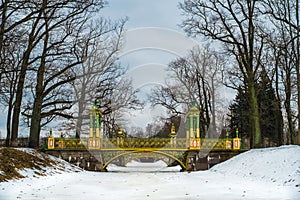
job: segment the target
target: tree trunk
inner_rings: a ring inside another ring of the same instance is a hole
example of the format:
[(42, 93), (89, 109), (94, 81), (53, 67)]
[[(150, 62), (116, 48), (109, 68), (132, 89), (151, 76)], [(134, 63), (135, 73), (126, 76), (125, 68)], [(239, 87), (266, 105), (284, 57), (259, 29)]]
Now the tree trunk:
[(82, 99), (84, 98), (81, 98), (78, 103), (78, 118), (76, 124), (76, 138), (80, 138), (81, 134), (82, 127), (83, 121), (83, 117), (82, 117), (84, 109), (83, 103)]
[(30, 130), (29, 145), (29, 147), (34, 148), (38, 147), (39, 146), (40, 128), (41, 117), (42, 103), (42, 99), (41, 97), (37, 97), (35, 100), (32, 113)]
[(49, 33), (47, 21), (47, 17), (45, 15), (45, 36), (43, 46), (43, 50), (41, 58), (41, 62), (37, 72), (37, 78), (35, 96), (33, 108), (32, 113), (30, 129), (29, 146), (29, 147), (34, 148), (38, 147), (39, 143), (41, 120), (42, 107), (44, 96), (43, 91), (44, 93), (44, 80), (46, 65), (47, 50), (49, 35)]
[(36, 92), (36, 96), (34, 102), (32, 113), (30, 129), (29, 146), (29, 147), (34, 148), (38, 147), (39, 145), (40, 130), (41, 116), (43, 100), (43, 84), (44, 80), (45, 64), (47, 41), (48, 37), (46, 37), (44, 44), (44, 50), (39, 69), (37, 75)]
[[(1, 83), (2, 74), (5, 69), (5, 67), (4, 62), (5, 64), (4, 58), (3, 47), (4, 41), (3, 43), (5, 31), (6, 18), (7, 6), (9, 1), (7, 0), (4, 1), (6, 2), (2, 3), (2, 16), (0, 30), (0, 57), (1, 55), (0, 62), (0, 81)], [(8, 109), (7, 120), (7, 134), (6, 139), (5, 146), (10, 146), (11, 140), (11, 131), (10, 127), (12, 107), (12, 103), (9, 103)]]
[(286, 141), (286, 144), (293, 144), (293, 136), (295, 132), (293, 122), (292, 112), (291, 103), (291, 95), (292, 97), (291, 88), (291, 76), (290, 71), (287, 70), (286, 73), (286, 77), (285, 82), (286, 80), (285, 87), (285, 93), (286, 97), (284, 103), (285, 108), (287, 116), (288, 125), (288, 129)]
[(275, 136), (277, 141), (275, 142), (277, 142), (277, 146), (281, 146), (283, 143), (283, 122), (282, 118), (283, 120), (281, 109), (280, 101), (278, 99), (276, 102), (276, 106), (277, 110), (276, 111), (277, 115), (276, 118), (276, 134)]
[(250, 117), (252, 128), (251, 133), (253, 142), (252, 143), (254, 148), (260, 148), (261, 146), (261, 131), (260, 126), (259, 109), (258, 102), (256, 93), (255, 88), (255, 83), (250, 81), (249, 82), (249, 93), (250, 101), (249, 99), (250, 113)]
[(76, 138), (80, 138), (82, 130), (83, 118), (83, 114), (86, 107), (85, 103), (86, 95), (86, 80), (83, 76), (82, 87), (80, 93), (79, 91), (80, 96), (78, 102), (78, 118), (76, 124)]
[(27, 69), (28, 65), (28, 62), (31, 49), (31, 44), (29, 44), (28, 49), (25, 53), (23, 57), (24, 60), (23, 61), (20, 72), (18, 83), (16, 91), (16, 98), (14, 104), (13, 114), (12, 121), (12, 127), (11, 142), (11, 146), (15, 146), (14, 147), (18, 146), (18, 138), (19, 122), (19, 118), (21, 110), (21, 106), (23, 95), (23, 91), (26, 74)]
[(284, 143), (283, 132), (283, 122), (281, 102), (282, 102), (281, 99), (279, 89), (279, 71), (278, 66), (279, 58), (278, 54), (274, 51), (274, 54), (276, 58), (275, 67), (275, 92), (277, 101), (276, 103), (277, 111), (279, 116), (277, 117), (276, 118), (276, 125), (278, 132), (278, 137), (277, 135), (278, 142), (277, 140), (277, 145), (280, 146)]
[(30, 128), (29, 147), (34, 148), (38, 147), (39, 146), (40, 128), (41, 116), (43, 100), (43, 83), (44, 79), (45, 63), (45, 53), (42, 57), (42, 59), (37, 75), (36, 95), (34, 102), (31, 119)]
[(18, 137), (19, 123), (19, 119), (21, 111), (21, 107), (23, 95), (23, 91), (25, 80), (26, 75), (31, 52), (34, 47), (33, 45), (35, 38), (35, 29), (36, 29), (42, 13), (40, 12), (36, 19), (36, 20), (33, 24), (31, 31), (29, 35), (28, 44), (26, 49), (22, 58), (23, 59), (18, 80), (16, 92), (16, 98), (14, 104), (13, 114), (12, 121), (12, 126), (11, 145), (13, 146), (17, 146), (18, 144), (18, 140), (17, 142)]
[(297, 52), (296, 50), (297, 55), (296, 62), (296, 67), (297, 85), (297, 90), (298, 94), (297, 98), (298, 102), (298, 145), (300, 145), (300, 37), (300, 21), (299, 4), (299, 0), (296, 0), (296, 17), (297, 33), (296, 38), (297, 36), (296, 42)]
[(291, 107), (290, 102), (290, 98), (287, 98), (285, 102), (285, 107), (287, 115), (288, 125), (287, 139), (286, 144), (293, 144), (294, 142), (293, 137), (295, 132), (293, 123)]
[(211, 104), (212, 104), (212, 130), (213, 134), (212, 137), (217, 137), (216, 122), (216, 107), (215, 92), (215, 86), (214, 82), (215, 72), (211, 79), (211, 91), (212, 95), (211, 93), (212, 102)]
[(8, 147), (11, 145), (11, 120), (12, 110), (13, 108), (11, 104), (9, 104), (8, 109), (7, 118), (7, 122), (6, 127), (7, 133), (5, 146)]

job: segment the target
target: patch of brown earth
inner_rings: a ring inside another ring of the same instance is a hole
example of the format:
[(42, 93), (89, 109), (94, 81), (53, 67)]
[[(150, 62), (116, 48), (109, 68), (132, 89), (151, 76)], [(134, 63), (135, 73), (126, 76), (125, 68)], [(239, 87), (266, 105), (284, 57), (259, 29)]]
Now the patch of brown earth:
[(56, 165), (57, 163), (51, 159), (50, 159), (48, 155), (40, 152), (34, 151), (35, 150), (28, 152), (24, 151), (13, 148), (0, 148), (0, 182), (2, 182), (7, 181), (11, 179), (15, 179), (24, 178), (18, 171), (26, 169), (35, 169), (37, 170), (36, 175), (41, 176), (45, 174), (41, 173), (44, 171), (42, 167), (50, 167)]

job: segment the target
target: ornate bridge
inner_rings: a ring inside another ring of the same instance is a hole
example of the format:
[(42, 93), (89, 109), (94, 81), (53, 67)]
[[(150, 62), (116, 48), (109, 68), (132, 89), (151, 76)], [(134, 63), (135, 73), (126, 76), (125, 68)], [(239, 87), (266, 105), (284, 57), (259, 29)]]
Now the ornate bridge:
[(119, 131), (116, 138), (104, 138), (101, 132), (101, 114), (96, 105), (90, 112), (90, 134), (88, 138), (82, 138), (78, 139), (72, 138), (54, 138), (51, 133), (48, 139), (48, 151), (82, 151), (87, 150), (92, 153), (94, 157), (98, 160), (98, 170), (105, 171), (108, 165), (114, 161), (118, 160), (121, 163), (126, 164), (130, 158), (132, 159), (136, 157), (144, 158), (155, 157), (156, 159), (169, 158), (167, 159), (162, 159), (168, 164), (179, 164), (182, 168), (182, 170), (195, 170), (195, 167), (201, 158), (200, 157), (200, 152), (214, 152), (221, 151), (230, 152), (237, 151), (244, 149), (240, 139), (237, 132), (237, 137), (233, 139), (227, 137), (226, 139), (212, 139), (200, 138), (199, 117), (199, 111), (196, 107), (192, 107), (188, 114), (186, 138), (177, 138), (177, 133), (173, 124), (168, 138), (127, 138), (121, 128)]

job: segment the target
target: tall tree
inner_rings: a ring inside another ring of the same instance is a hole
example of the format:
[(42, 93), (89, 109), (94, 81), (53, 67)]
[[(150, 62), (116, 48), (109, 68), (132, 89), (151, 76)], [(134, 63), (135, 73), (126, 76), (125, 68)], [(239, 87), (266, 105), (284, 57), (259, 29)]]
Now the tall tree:
[(192, 102), (196, 103), (197, 107), (201, 110), (200, 114), (201, 124), (201, 136), (205, 138), (206, 132), (210, 138), (216, 133), (216, 116), (217, 111), (216, 106), (219, 102), (217, 100), (218, 80), (221, 80), (220, 75), (221, 67), (222, 63), (220, 58), (217, 53), (212, 50), (208, 45), (205, 48), (201, 49), (197, 47), (190, 51), (186, 57), (179, 58), (169, 64), (170, 75), (173, 80), (166, 84), (168, 86), (163, 86), (154, 90), (150, 98), (153, 106), (159, 104), (165, 107), (174, 115), (180, 115), (185, 112)]
[(1, 89), (0, 90), (0, 101), (4, 108), (5, 109), (2, 109), (7, 111), (6, 122), (6, 130), (7, 134), (6, 139), (6, 146), (10, 146), (11, 140), (11, 119), (13, 107), (13, 103), (15, 96), (16, 84), (18, 77), (19, 73), (20, 59), (19, 60), (20, 52), (20, 48), (22, 47), (22, 43), (21, 40), (19, 44), (13, 43), (11, 43), (10, 48), (6, 48), (5, 53), (5, 69), (3, 72), (0, 84)]
[[(264, 70), (260, 75), (259, 79), (256, 85), (258, 96), (259, 107), (260, 113), (260, 118), (262, 137), (265, 141), (269, 141), (267, 145), (275, 146), (273, 145), (281, 145), (283, 136), (283, 119), (282, 115), (281, 110), (278, 110), (278, 105), (280, 102), (276, 97), (275, 90), (273, 89), (272, 82), (267, 75)], [(241, 136), (246, 138), (250, 138), (249, 130), (251, 126), (249, 122), (250, 115), (249, 108), (249, 95), (244, 87), (240, 87), (237, 94), (233, 104), (229, 106), (231, 120), (230, 127), (232, 131), (232, 137), (235, 137), (235, 128), (239, 128), (239, 132)]]
[[(33, 90), (33, 103), (32, 107), (28, 107), (24, 114), (30, 117), (30, 128), (29, 147), (37, 147), (39, 144), (39, 137), (43, 119), (47, 118), (46, 124), (55, 116), (72, 117), (64, 112), (66, 109), (70, 109), (72, 105), (72, 99), (70, 99), (70, 89), (69, 92), (66, 85), (75, 80), (75, 74), (72, 73), (71, 69), (82, 62), (76, 51), (80, 42), (82, 35), (85, 29), (85, 24), (89, 17), (91, 12), (97, 11), (103, 5), (103, 1), (75, 1), (71, 2), (67, 1), (60, 2), (48, 0), (44, 0), (39, 6), (41, 6), (39, 15), (36, 19), (37, 32), (30, 37), (33, 41), (29, 45), (33, 45), (29, 52), (27, 62), (23, 64), (25, 68), (24, 79), (27, 72), (27, 67), (31, 65), (32, 73), (36, 73), (36, 80), (32, 85), (36, 87)], [(19, 113), (14, 111), (14, 117)], [(17, 88), (23, 90), (23, 88)], [(12, 127), (16, 129), (17, 127)]]
[(260, 63), (259, 62), (263, 45), (263, 39), (257, 35), (258, 31), (257, 27), (259, 27), (258, 0), (237, 1), (217, 0), (186, 0), (179, 5), (185, 16), (185, 20), (182, 22), (182, 26), (189, 35), (196, 36), (201, 35), (213, 40), (220, 42), (223, 46), (225, 51), (236, 60), (238, 67), (242, 75), (242, 81), (249, 95), (249, 101), (251, 117), (251, 134), (253, 141), (253, 147), (261, 147), (261, 137), (259, 111), (257, 97), (257, 92), (255, 87), (255, 83)]
[[(277, 69), (282, 72), (282, 80), (284, 84), (285, 96), (284, 104), (288, 121), (287, 143), (295, 143), (294, 139), (296, 135), (296, 131), (294, 127), (294, 116), (292, 108), (293, 101), (296, 102), (297, 106), (298, 113), (295, 117), (297, 118), (298, 130), (298, 141), (300, 145), (300, 141), (300, 69), (300, 29), (299, 0), (285, 1), (274, 1), (268, 0), (263, 2), (264, 8), (262, 11), (262, 13), (268, 16), (273, 25), (273, 29), (270, 32), (269, 36), (270, 40), (269, 43), (273, 50), (276, 54), (277, 60), (276, 65)], [(293, 97), (293, 93), (296, 94), (294, 100)], [(295, 92), (292, 88), (296, 88)]]
[(90, 21), (89, 30), (83, 38), (81, 47), (78, 51), (78, 54), (82, 57), (83, 63), (74, 68), (73, 70), (76, 75), (76, 79), (72, 84), (75, 96), (74, 99), (74, 103), (77, 111), (74, 116), (76, 127), (76, 137), (80, 137), (83, 126), (88, 124), (86, 119), (89, 119), (88, 109), (100, 93), (102, 93), (101, 97), (99, 97), (101, 104), (101, 109), (104, 104), (103, 100), (105, 99), (111, 90), (115, 89), (116, 83), (124, 74), (125, 70), (117, 64), (117, 55), (121, 47), (124, 30), (124, 27), (126, 20), (122, 20), (113, 22), (100, 18), (102, 19)]
[(128, 112), (133, 109), (133, 110), (142, 109), (144, 105), (137, 97), (138, 90), (134, 90), (131, 80), (128, 80), (125, 76), (121, 76), (112, 82), (111, 82), (104, 87), (99, 87), (96, 92), (96, 99), (100, 101), (99, 107), (102, 112), (103, 118), (104, 134), (111, 138), (117, 132), (114, 130), (118, 130), (119, 125), (126, 123), (126, 119), (124, 118), (124, 114)]
[(273, 89), (273, 85), (271, 80), (264, 69), (260, 75), (257, 88), (259, 88), (258, 93), (260, 116), (261, 127), (262, 137), (269, 141), (269, 146), (279, 145), (277, 146), (283, 145), (283, 118), (281, 110), (279, 105), (281, 104), (280, 99), (277, 98), (275, 90)]
[[(36, 30), (38, 18), (41, 6), (37, 6), (36, 1), (25, 1), (5, 0), (1, 2), (0, 9), (1, 16), (0, 37), (0, 81), (4, 77), (5, 80), (0, 83), (5, 83), (6, 91), (11, 93), (2, 94), (7, 97), (9, 96), (8, 102), (7, 129), (7, 145), (9, 145), (11, 139), (13, 145), (17, 145), (18, 129), (20, 109), (23, 92), (22, 89), (24, 84), (26, 70), (30, 52), (34, 44), (32, 39)], [(13, 109), (13, 115), (11, 120), (12, 111)], [(13, 60), (16, 59), (16, 62)], [(17, 80), (10, 79), (12, 78)]]
[[(5, 66), (7, 57), (5, 53), (7, 49), (10, 45), (15, 44), (19, 42), (18, 38), (23, 35), (23, 34), (18, 31), (23, 24), (33, 19), (39, 11), (36, 7), (34, 1), (28, 1), (6, 0), (2, 0), (0, 6), (1, 25), (0, 26), (0, 81), (3, 74), (6, 73), (6, 68)], [(19, 35), (15, 33), (21, 34)]]
[(250, 122), (249, 118), (250, 114), (249, 110), (248, 95), (245, 90), (241, 85), (238, 89), (236, 96), (232, 103), (229, 107), (229, 112), (228, 117), (229, 115), (230, 119), (229, 127), (231, 131), (231, 137), (235, 137), (235, 131), (237, 127), (241, 138), (251, 138), (251, 136), (249, 132), (251, 126), (249, 122)]
[(18, 139), (19, 124), (19, 120), (21, 111), (21, 107), (23, 96), (23, 91), (26, 75), (30, 60), (30, 56), (34, 48), (38, 43), (37, 38), (39, 38), (42, 27), (40, 24), (40, 21), (42, 17), (43, 12), (41, 11), (46, 7), (46, 3), (44, 0), (42, 3), (38, 4), (35, 5), (38, 12), (37, 12), (32, 21), (30, 21), (30, 25), (31, 29), (29, 29), (29, 30), (26, 41), (27, 45), (23, 53), (21, 66), (20, 67), (19, 77), (18, 78), (16, 90), (16, 97), (14, 101), (14, 106), (12, 120), (12, 124), (11, 145), (13, 146), (17, 146), (18, 144), (17, 137)]
[[(2, 27), (1, 40), (2, 40), (0, 50), (0, 64), (1, 68), (0, 83), (0, 94), (1, 102), (4, 106), (7, 112), (6, 121), (6, 130), (7, 134), (6, 139), (6, 146), (10, 146), (11, 142), (11, 123), (12, 113), (14, 106), (14, 100), (16, 96), (16, 90), (18, 77), (20, 73), (20, 68), (22, 61), (22, 57), (23, 51), (26, 47), (25, 38), (24, 34), (26, 33), (26, 29), (20, 25), (15, 27), (10, 31), (7, 29), (16, 24), (12, 24), (8, 23), (13, 19), (8, 18), (4, 20), (5, 16), (2, 16)], [(7, 11), (11, 17), (13, 15), (13, 11), (15, 11), (15, 8), (9, 8), (14, 10), (12, 11)]]

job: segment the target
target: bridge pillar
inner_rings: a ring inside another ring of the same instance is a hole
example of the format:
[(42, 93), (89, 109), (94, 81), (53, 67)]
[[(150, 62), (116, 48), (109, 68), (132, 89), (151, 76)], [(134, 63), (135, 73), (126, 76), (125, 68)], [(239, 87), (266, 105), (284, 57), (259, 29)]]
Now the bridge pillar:
[(226, 138), (225, 145), (225, 149), (229, 149), (228, 150), (232, 149), (232, 143), (229, 139), (229, 134), (230, 133), (226, 132)]
[(207, 155), (203, 157), (199, 157), (197, 161), (196, 162), (195, 170), (207, 170), (209, 168), (208, 161), (208, 157)]
[(117, 134), (117, 143), (118, 147), (123, 147), (124, 141), (124, 137), (125, 139), (126, 135), (123, 131), (121, 127), (119, 127), (119, 130)]
[(189, 171), (194, 171), (198, 169), (199, 167), (199, 153), (201, 145), (200, 134), (200, 110), (195, 106), (197, 105), (193, 105), (190, 109), (187, 115), (186, 134), (187, 144), (188, 153), (186, 163), (186, 170)]
[(175, 125), (173, 124), (172, 123), (171, 132), (169, 134), (170, 140), (171, 148), (176, 148), (176, 140), (177, 134), (175, 129)]
[(199, 165), (199, 152), (197, 151), (189, 151), (188, 153), (186, 166), (186, 170), (189, 171), (195, 171), (199, 168), (198, 163)]
[(50, 136), (48, 137), (47, 146), (48, 144), (48, 149), (54, 149), (55, 148), (54, 137), (52, 135), (52, 127), (50, 130)]
[(233, 145), (234, 143), (233, 148), (235, 150), (239, 150), (241, 145), (241, 140), (238, 136), (238, 128), (236, 128), (236, 138), (233, 139)]
[(95, 103), (90, 111), (90, 132), (89, 137), (91, 137), (102, 138), (101, 127), (101, 119), (102, 115), (97, 105), (98, 104), (98, 100), (96, 100)]
[(96, 99), (95, 103), (90, 111), (90, 130), (88, 144), (88, 148), (91, 149), (100, 149), (101, 147), (101, 140), (102, 136), (101, 129), (101, 113), (98, 107), (99, 101), (97, 100)]
[(187, 131), (190, 133), (187, 133), (187, 141), (189, 141), (189, 144), (187, 144), (187, 147), (192, 150), (200, 150), (200, 116), (199, 118), (200, 112), (199, 110), (194, 104), (189, 111), (188, 114), (188, 119), (189, 123), (187, 123), (188, 126)]

